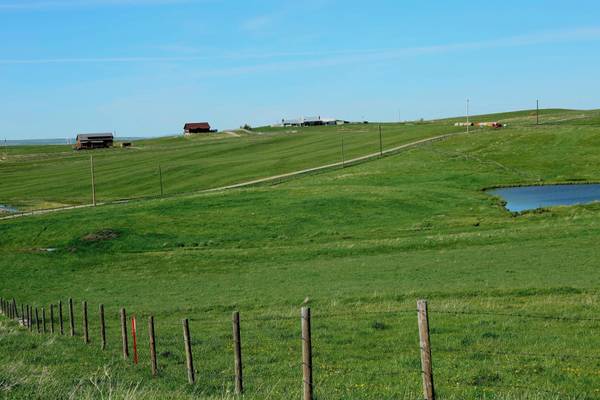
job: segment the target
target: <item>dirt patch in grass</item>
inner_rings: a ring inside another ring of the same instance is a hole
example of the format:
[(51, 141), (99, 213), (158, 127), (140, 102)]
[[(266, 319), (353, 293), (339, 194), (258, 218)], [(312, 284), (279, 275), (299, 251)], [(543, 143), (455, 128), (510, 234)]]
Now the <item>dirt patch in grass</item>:
[(107, 241), (116, 239), (120, 236), (120, 232), (110, 229), (103, 229), (92, 233), (90, 233), (82, 237), (82, 240), (86, 242), (96, 242)]

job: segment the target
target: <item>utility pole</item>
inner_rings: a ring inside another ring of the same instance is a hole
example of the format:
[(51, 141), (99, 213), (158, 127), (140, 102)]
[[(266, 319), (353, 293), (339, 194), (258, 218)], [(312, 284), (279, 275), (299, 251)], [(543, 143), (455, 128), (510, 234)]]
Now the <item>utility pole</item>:
[(466, 108), (467, 126), (467, 133), (469, 133), (470, 126), (469, 117), (469, 102), (470, 102), (468, 98), (467, 97), (466, 104)]
[(382, 132), (381, 125), (379, 125), (379, 137), (380, 153), (380, 157), (384, 156), (383, 155), (382, 137)]
[(341, 135), (341, 145), (342, 163), (342, 168), (345, 168), (345, 164), (344, 149), (344, 137), (342, 132)]
[(5, 137), (4, 142), (4, 159), (8, 159), (7, 143), (7, 139)]
[(163, 183), (162, 171), (160, 163), (159, 162), (158, 168), (159, 168), (160, 186), (160, 194), (162, 198), (164, 196)]
[(398, 113), (398, 122), (401, 123), (401, 111), (399, 108)]
[(539, 125), (539, 100), (536, 100), (536, 125)]
[(95, 179), (94, 166), (93, 155), (90, 155), (91, 178), (92, 188), (92, 202), (93, 206), (96, 206), (96, 198)]

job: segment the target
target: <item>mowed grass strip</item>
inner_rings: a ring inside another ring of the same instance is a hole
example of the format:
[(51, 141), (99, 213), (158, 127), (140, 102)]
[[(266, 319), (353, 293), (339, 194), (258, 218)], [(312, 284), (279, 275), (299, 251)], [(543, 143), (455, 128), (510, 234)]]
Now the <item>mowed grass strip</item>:
[[(312, 307), (316, 393), (319, 399), (421, 399), (416, 299), (429, 299), (435, 381), (441, 398), (536, 399), (594, 399), (600, 397), (600, 344), (598, 250), (596, 240), (600, 232), (599, 205), (560, 207), (513, 216), (480, 189), (497, 185), (597, 180), (598, 154), (593, 151), (600, 129), (590, 112), (587, 126), (577, 112), (556, 112), (569, 120), (532, 127), (529, 114), (515, 116), (515, 125), (499, 131), (482, 131), (413, 149), (398, 156), (266, 187), (79, 210), (0, 223), (0, 295), (41, 306), (75, 297), (79, 322), (81, 300), (89, 301), (92, 345), (84, 346), (82, 338), (52, 338), (28, 334), (2, 319), (0, 370), (4, 390), (13, 398), (99, 397), (102, 390), (143, 398), (186, 398), (227, 399), (233, 396), (233, 360), (231, 336), (231, 311), (240, 310), (248, 396), (252, 399), (301, 397), (300, 307)], [(118, 310), (122, 305), (139, 319), (141, 363), (136, 368), (120, 359)], [(198, 384), (187, 386), (180, 319), (190, 317)], [(155, 315), (160, 378), (150, 379), (146, 323), (147, 315)], [(97, 307), (102, 302), (107, 308), (109, 351), (102, 353), (99, 349)]]
[[(353, 124), (340, 126), (293, 128), (259, 128), (252, 134), (243, 133), (237, 138), (224, 133), (187, 137), (173, 137), (134, 142), (134, 148), (119, 148), (76, 152), (67, 146), (47, 146), (50, 150), (43, 152), (44, 146), (11, 148), (8, 159), (0, 163), (0, 204), (7, 204), (26, 210), (41, 208), (48, 204), (82, 204), (91, 202), (91, 174), (90, 155), (94, 156), (97, 200), (102, 201), (160, 195), (159, 165), (162, 170), (164, 191), (167, 195), (202, 190), (305, 169), (377, 152), (380, 148), (378, 124)], [(463, 130), (448, 123), (427, 122), (418, 124), (382, 124), (382, 143), (385, 149), (425, 138)]]

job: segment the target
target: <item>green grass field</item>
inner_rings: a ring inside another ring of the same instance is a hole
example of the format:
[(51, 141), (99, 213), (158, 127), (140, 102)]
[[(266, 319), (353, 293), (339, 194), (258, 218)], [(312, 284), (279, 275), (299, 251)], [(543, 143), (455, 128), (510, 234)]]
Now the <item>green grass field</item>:
[[(416, 300), (423, 297), (429, 300), (434, 372), (438, 396), (443, 399), (600, 399), (600, 287), (599, 258), (600, 204), (545, 209), (516, 215), (504, 210), (499, 199), (488, 196), (482, 189), (502, 185), (599, 181), (600, 111), (545, 110), (539, 127), (529, 111), (481, 117), (509, 123), (504, 130), (478, 130), (375, 161), (266, 186), (206, 194), (194, 194), (0, 221), (0, 296), (39, 306), (75, 298), (79, 335), (82, 299), (90, 303), (91, 346), (76, 338), (31, 334), (0, 317), (0, 398), (182, 398), (233, 399), (231, 311), (241, 311), (247, 399), (300, 399), (302, 387), (300, 325), (300, 308), (307, 303), (312, 311), (316, 399), (422, 399)], [(321, 164), (339, 159), (339, 127), (306, 129), (293, 134), (264, 128), (265, 134), (231, 138), (160, 139), (139, 144), (139, 149), (106, 151), (97, 153), (100, 199), (149, 195), (157, 188), (150, 183), (159, 159), (170, 173), (169, 193), (191, 191)], [(43, 203), (73, 204), (87, 202), (88, 187), (68, 185), (77, 172), (87, 173), (87, 155), (13, 147), (8, 162), (0, 164), (0, 204), (36, 207)], [(457, 130), (450, 120), (411, 125), (384, 125), (386, 147)], [(138, 317), (140, 329), (140, 366), (121, 360), (117, 309), (123, 306)], [(349, 151), (355, 156), (378, 151), (376, 125), (353, 126), (348, 134)], [(198, 383), (187, 385), (180, 319), (190, 318)], [(155, 315), (160, 376), (152, 380), (149, 369), (146, 316)], [(97, 307), (102, 302), (107, 309), (109, 350), (99, 351)], [(106, 241), (92, 234), (108, 230), (118, 236)]]
[[(97, 200), (102, 202), (126, 198), (156, 196), (160, 194), (159, 164), (162, 170), (164, 191), (166, 195), (202, 190), (289, 172), (342, 160), (342, 136), (344, 143), (344, 155), (346, 159), (376, 152), (380, 149), (378, 125), (372, 124), (333, 127), (279, 128), (260, 128), (251, 134), (239, 132), (237, 138), (225, 133), (187, 137), (172, 137), (134, 142), (134, 148), (116, 148), (90, 152), (76, 152), (68, 146), (52, 146), (12, 147), (8, 153), (8, 159), (0, 163), (0, 204), (9, 204), (23, 211), (69, 205), (91, 203), (91, 179), (90, 154), (94, 155)], [(464, 130), (445, 123), (383, 124), (382, 129), (382, 141), (385, 149), (424, 138)]]

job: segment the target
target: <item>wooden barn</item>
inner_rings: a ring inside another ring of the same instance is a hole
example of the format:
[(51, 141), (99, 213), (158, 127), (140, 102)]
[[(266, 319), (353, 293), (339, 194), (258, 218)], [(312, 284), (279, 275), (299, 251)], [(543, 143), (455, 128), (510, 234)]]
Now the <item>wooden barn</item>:
[(208, 122), (201, 122), (199, 123), (186, 123), (184, 126), (184, 135), (188, 136), (187, 135), (199, 133), (207, 133), (212, 132), (211, 128)]
[(76, 139), (75, 150), (90, 149), (107, 148), (112, 147), (114, 142), (114, 138), (112, 133), (91, 133), (87, 134), (78, 134)]

